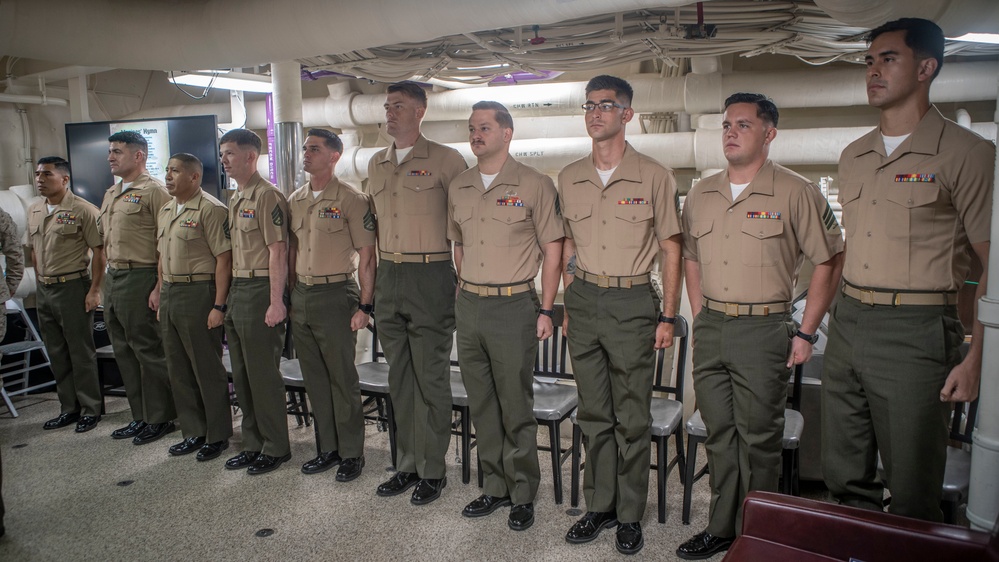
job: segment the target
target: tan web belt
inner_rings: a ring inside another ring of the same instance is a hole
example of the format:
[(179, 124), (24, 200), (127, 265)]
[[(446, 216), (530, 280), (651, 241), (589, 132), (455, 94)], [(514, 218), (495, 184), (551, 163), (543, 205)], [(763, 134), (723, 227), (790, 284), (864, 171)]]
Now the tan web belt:
[(108, 264), (110, 269), (115, 270), (123, 270), (144, 269), (155, 268), (157, 264), (150, 264), (126, 261), (110, 261)]
[(709, 310), (723, 313), (729, 316), (735, 317), (744, 316), (767, 316), (771, 314), (775, 314), (787, 312), (790, 308), (789, 303), (784, 302), (743, 304), (741, 303), (730, 303), (714, 300), (706, 297), (702, 297), (702, 305)]
[(334, 274), (336, 275), (318, 276), (297, 275), (297, 277), (299, 282), (309, 286), (328, 284), (347, 281), (352, 278), (350, 274)]
[(648, 274), (632, 276), (603, 276), (590, 273), (577, 269), (574, 275), (574, 277), (602, 288), (631, 288), (635, 286), (649, 284), (650, 278)]
[(878, 305), (891, 306), (916, 305), (926, 306), (931, 305), (941, 306), (948, 305), (956, 305), (958, 301), (958, 296), (956, 292), (907, 292), (884, 290), (862, 289), (845, 283), (842, 291), (844, 295), (859, 301), (863, 304), (874, 306)]
[(397, 263), (427, 263), (448, 261), (452, 258), (449, 252), (440, 253), (425, 254), (417, 253), (394, 253), (381, 251), (379, 254), (381, 259)]
[(173, 275), (163, 274), (162, 277), (164, 282), (175, 284), (178, 283), (189, 283), (207, 281), (215, 281), (215, 274), (197, 274)]
[(469, 292), (474, 293), (481, 297), (498, 296), (511, 296), (527, 292), (533, 290), (535, 286), (533, 281), (526, 282), (512, 285), (499, 286), (485, 285), (480, 285), (462, 281), (460, 283), (462, 289)]
[(243, 278), (250, 279), (258, 277), (267, 277), (269, 274), (269, 270), (265, 269), (243, 270), (233, 269), (233, 278)]
[(58, 284), (77, 279), (89, 277), (88, 271), (81, 271), (58, 276), (38, 276), (37, 280), (46, 285)]

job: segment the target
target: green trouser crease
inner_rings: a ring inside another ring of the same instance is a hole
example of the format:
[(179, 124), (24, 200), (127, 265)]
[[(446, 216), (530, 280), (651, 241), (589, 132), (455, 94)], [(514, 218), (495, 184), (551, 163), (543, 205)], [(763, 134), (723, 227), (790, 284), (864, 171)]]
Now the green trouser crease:
[(95, 343), (93, 337), (93, 311), (86, 312), (86, 296), (91, 286), (90, 278), (81, 278), (57, 284), (48, 285), (39, 283), (37, 287), (36, 304), (40, 333), (48, 353), (61, 407), (61, 413), (65, 414), (79, 412), (81, 416), (98, 416), (101, 412), (102, 396), (97, 369)]

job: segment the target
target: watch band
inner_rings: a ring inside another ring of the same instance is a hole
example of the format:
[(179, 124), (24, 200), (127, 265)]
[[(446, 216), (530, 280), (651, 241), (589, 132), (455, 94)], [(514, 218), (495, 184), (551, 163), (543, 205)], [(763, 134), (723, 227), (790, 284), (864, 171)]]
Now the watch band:
[(554, 318), (554, 310), (552, 309), (539, 309), (539, 314), (547, 316), (550, 318)]
[(224, 313), (227, 311), (227, 304), (220, 304), (222, 305), (217, 304), (213, 304), (212, 308), (221, 312)]
[(818, 334), (809, 334), (805, 333), (800, 330), (796, 330), (795, 336), (809, 342), (809, 343), (814, 345), (819, 339)]
[(359, 310), (370, 316), (374, 311), (374, 305), (372, 304), (360, 304), (359, 306)]
[(669, 317), (661, 313), (659, 316), (658, 321), (660, 323), (675, 324), (677, 318), (673, 317)]

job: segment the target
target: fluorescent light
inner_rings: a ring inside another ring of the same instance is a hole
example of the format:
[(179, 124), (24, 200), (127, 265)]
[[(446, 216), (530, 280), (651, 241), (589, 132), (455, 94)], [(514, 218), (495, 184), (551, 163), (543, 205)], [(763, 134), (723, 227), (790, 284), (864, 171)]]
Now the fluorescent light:
[(999, 34), (989, 33), (968, 33), (959, 37), (951, 38), (951, 40), (968, 42), (992, 44), (999, 44)]
[(168, 80), (172, 83), (205, 88), (209, 87), (222, 89), (266, 93), (271, 93), (273, 88), (270, 78), (266, 76), (231, 72), (196, 71), (187, 73), (183, 72), (175, 72), (168, 76)]

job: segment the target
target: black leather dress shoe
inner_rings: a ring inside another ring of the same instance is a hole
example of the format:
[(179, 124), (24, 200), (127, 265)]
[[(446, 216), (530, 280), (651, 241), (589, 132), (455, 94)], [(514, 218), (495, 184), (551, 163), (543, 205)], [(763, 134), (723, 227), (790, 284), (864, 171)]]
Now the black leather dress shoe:
[(715, 536), (710, 534), (705, 531), (697, 534), (693, 537), (678, 547), (676, 554), (681, 558), (687, 560), (699, 560), (709, 558), (718, 553), (728, 549), (734, 541), (734, 538), (724, 538)]
[(519, 531), (525, 530), (532, 526), (534, 522), (534, 507), (532, 502), (525, 504), (519, 504), (515, 505), (511, 508), (508, 520), (508, 525), (512, 530)]
[(125, 439), (132, 438), (139, 434), (148, 425), (143, 421), (131, 421), (127, 426), (114, 430), (111, 434), (112, 439)]
[(79, 412), (73, 413), (62, 413), (57, 417), (50, 420), (44, 423), (43, 428), (45, 430), (51, 430), (61, 428), (77, 422), (80, 418)]
[(133, 439), (133, 444), (140, 445), (151, 443), (176, 430), (176, 427), (172, 421), (161, 423), (149, 424), (137, 435)]
[(640, 523), (636, 522), (632, 523), (622, 523), (618, 525), (616, 536), (616, 548), (620, 553), (628, 555), (634, 554), (640, 551), (644, 545), (643, 535)]
[(255, 475), (267, 473), (277, 469), (282, 464), (291, 459), (291, 454), (289, 453), (283, 456), (277, 457), (265, 454), (259, 454), (247, 470), (248, 474)]
[(472, 518), (485, 516), (491, 514), (499, 508), (511, 504), (509, 496), (499, 497), (483, 494), (468, 504), (462, 511), (463, 516)]
[(97, 416), (82, 416), (78, 421), (75, 430), (76, 433), (83, 433), (88, 431), (94, 428), (101, 419), (99, 415)]
[(231, 470), (243, 469), (249, 467), (257, 458), (261, 453), (257, 451), (244, 451), (229, 459), (225, 463), (225, 468)]
[(412, 505), (425, 505), (439, 498), (443, 489), (447, 483), (446, 477), (439, 479), (421, 479), (414, 490), (411, 499)]
[(203, 445), (196, 456), (197, 461), (208, 461), (217, 458), (223, 451), (227, 449), (229, 445), (228, 440), (223, 440)]
[(170, 455), (177, 456), (186, 455), (197, 451), (204, 445), (206, 441), (205, 437), (200, 436), (198, 437), (190, 437), (185, 439), (181, 442), (169, 447), (168, 451)]
[(315, 459), (308, 461), (302, 465), (301, 472), (305, 474), (315, 474), (323, 472), (343, 462), (337, 451), (320, 453)]
[(363, 467), (365, 463), (364, 456), (359, 457), (343, 459), (337, 472), (336, 476), (336, 480), (342, 482), (348, 482), (353, 480), (360, 476)]
[(567, 542), (577, 544), (589, 542), (593, 540), (600, 534), (601, 530), (617, 525), (616, 512), (588, 512), (573, 525), (567, 533), (565, 538)]
[(395, 473), (391, 478), (378, 486), (375, 494), (383, 497), (399, 495), (418, 483), (420, 480), (416, 473), (399, 471)]

